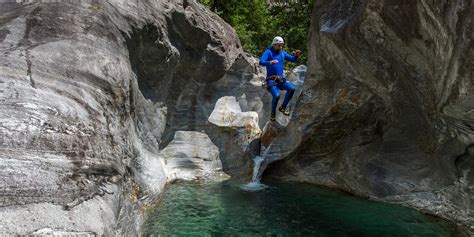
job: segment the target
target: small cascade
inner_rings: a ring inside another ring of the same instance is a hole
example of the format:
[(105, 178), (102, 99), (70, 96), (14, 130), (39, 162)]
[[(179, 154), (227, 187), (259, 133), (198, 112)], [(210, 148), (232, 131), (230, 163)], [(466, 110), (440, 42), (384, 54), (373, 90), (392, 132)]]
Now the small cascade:
[(254, 161), (254, 168), (253, 173), (252, 182), (260, 182), (261, 176), (259, 174), (261, 164), (264, 160), (265, 159), (261, 156), (257, 156), (253, 159)]
[(266, 166), (266, 162), (263, 167), (261, 163), (264, 163), (266, 155), (270, 149), (271, 145), (266, 149), (264, 151), (262, 155), (257, 156), (253, 159), (254, 163), (253, 175), (252, 178), (251, 182), (247, 184), (242, 186), (243, 189), (249, 191), (257, 191), (263, 189), (267, 187), (267, 185), (263, 184), (260, 182), (262, 174)]

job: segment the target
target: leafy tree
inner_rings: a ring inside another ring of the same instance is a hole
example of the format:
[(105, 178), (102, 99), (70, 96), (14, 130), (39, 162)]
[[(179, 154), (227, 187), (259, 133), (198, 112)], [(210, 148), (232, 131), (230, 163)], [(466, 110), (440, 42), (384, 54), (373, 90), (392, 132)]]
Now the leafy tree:
[(260, 56), (263, 52), (270, 44), (274, 36), (282, 36), (285, 40), (286, 51), (290, 52), (296, 49), (300, 49), (304, 51), (300, 62), (305, 63), (307, 58), (305, 53), (307, 52), (306, 45), (310, 24), (311, 12), (314, 0), (291, 0), (287, 1), (253, 0), (200, 0), (201, 3), (208, 7), (232, 26), (236, 30), (245, 51), (256, 57)]

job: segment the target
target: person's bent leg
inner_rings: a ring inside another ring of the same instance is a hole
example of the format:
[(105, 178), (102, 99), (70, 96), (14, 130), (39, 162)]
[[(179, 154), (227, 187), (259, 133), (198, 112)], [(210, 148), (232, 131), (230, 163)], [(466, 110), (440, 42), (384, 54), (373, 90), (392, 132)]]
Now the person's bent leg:
[(282, 89), (287, 91), (283, 102), (281, 106), (282, 108), (286, 108), (289, 102), (293, 96), (294, 92), (295, 92), (295, 88), (294, 84), (288, 81), (287, 81), (282, 85)]
[(280, 97), (280, 93), (279, 90), (276, 85), (266, 89), (271, 93), (272, 97), (272, 104), (271, 113), (272, 117), (274, 117), (276, 113), (276, 108)]

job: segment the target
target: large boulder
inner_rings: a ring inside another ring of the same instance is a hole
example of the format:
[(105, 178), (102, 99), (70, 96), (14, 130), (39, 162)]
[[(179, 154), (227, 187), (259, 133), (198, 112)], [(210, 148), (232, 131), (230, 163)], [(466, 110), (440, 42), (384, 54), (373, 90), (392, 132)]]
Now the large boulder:
[(474, 91), (472, 63), (474, 56), (473, 40), (474, 36), (473, 25), (474, 7), (472, 1), (422, 1), (334, 0), (330, 1), (317, 1), (314, 6), (309, 46), (309, 69), (307, 78), (293, 118), (287, 128), (291, 132), (292, 142), (287, 143), (287, 150), (290, 154), (267, 170), (267, 176), (327, 185), (379, 200), (391, 201), (419, 208), (424, 211), (451, 219), (466, 226), (474, 226), (474, 190), (472, 145), (474, 141), (474, 103), (472, 95)]
[(231, 96), (226, 96), (221, 98), (216, 102), (215, 107), (208, 119), (209, 122), (216, 125), (220, 127), (228, 127), (236, 129), (239, 133), (239, 138), (235, 140), (242, 146), (243, 150), (254, 140), (259, 138), (261, 133), (258, 122), (259, 120), (258, 113), (253, 111), (243, 112), (240, 106), (235, 97)]
[[(263, 110), (261, 106), (257, 111), (242, 111), (241, 105), (234, 96), (222, 96), (216, 103), (212, 112), (209, 116), (206, 131), (211, 136), (218, 146), (222, 148), (221, 157), (224, 170), (235, 178), (244, 181), (248, 181), (251, 177), (251, 172), (253, 164), (252, 159), (260, 153), (260, 141), (261, 131), (259, 125), (259, 115)], [(260, 103), (262, 101), (259, 97)]]

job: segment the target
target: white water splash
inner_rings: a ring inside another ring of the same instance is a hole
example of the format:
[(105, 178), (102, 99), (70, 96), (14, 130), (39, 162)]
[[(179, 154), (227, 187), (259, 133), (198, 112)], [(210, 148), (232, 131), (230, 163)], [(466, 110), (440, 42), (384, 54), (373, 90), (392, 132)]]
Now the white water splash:
[(249, 191), (256, 191), (264, 189), (268, 186), (260, 182), (261, 178), (261, 176), (266, 165), (262, 168), (262, 164), (265, 160), (265, 158), (267, 154), (270, 149), (271, 145), (266, 149), (265, 149), (262, 155), (258, 156), (257, 156), (253, 159), (254, 163), (253, 175), (252, 180), (251, 182), (247, 184), (242, 186), (242, 189)]
[(242, 186), (242, 189), (249, 191), (257, 191), (265, 188), (267, 186), (266, 185), (261, 183), (260, 180), (260, 174), (259, 176), (260, 167), (264, 159), (262, 156), (257, 156), (252, 160), (254, 161), (254, 165), (252, 181), (251, 182), (247, 184)]

